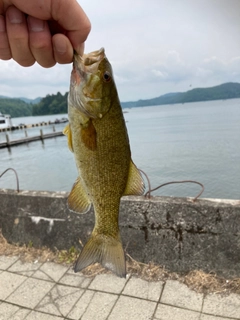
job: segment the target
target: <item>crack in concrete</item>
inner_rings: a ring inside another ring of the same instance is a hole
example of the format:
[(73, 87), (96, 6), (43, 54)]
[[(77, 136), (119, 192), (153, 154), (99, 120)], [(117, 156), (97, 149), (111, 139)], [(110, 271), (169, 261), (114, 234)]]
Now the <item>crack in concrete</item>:
[(47, 295), (45, 298), (49, 299), (45, 303), (39, 304), (38, 308), (43, 308), (48, 306), (49, 305), (53, 305), (57, 310), (62, 317), (66, 317), (65, 316), (61, 311), (61, 299), (75, 294), (75, 293), (79, 291), (77, 289), (73, 292), (65, 294), (61, 294), (60, 290), (59, 289), (59, 285), (56, 285)]

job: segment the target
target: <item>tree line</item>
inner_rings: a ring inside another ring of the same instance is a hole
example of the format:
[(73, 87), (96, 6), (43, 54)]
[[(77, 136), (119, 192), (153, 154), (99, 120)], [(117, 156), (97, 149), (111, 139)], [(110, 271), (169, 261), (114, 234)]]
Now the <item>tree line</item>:
[[(186, 103), (188, 102), (205, 101), (223, 99), (240, 98), (240, 83), (223, 83), (225, 84), (207, 88), (198, 88), (183, 92), (169, 93), (156, 98), (145, 100), (141, 100), (129, 102), (122, 102), (121, 104), (123, 108), (159, 105), (168, 104)], [(46, 115), (67, 113), (67, 101), (68, 91), (63, 95), (59, 92), (56, 94), (48, 95), (40, 100), (40, 102), (35, 104), (29, 104), (20, 99), (2, 98), (0, 96), (0, 112), (4, 114), (9, 114), (13, 117)]]
[(39, 115), (43, 115), (60, 114), (67, 113), (67, 100), (68, 92), (67, 92), (63, 95), (59, 92), (56, 93), (58, 94), (47, 95), (46, 97), (42, 98), (40, 102), (38, 104), (34, 104), (32, 107), (32, 115), (34, 116)]
[(28, 104), (25, 102), (19, 99), (1, 98), (0, 99), (0, 112), (3, 114), (8, 114), (12, 116), (10, 117), (14, 117), (31, 116), (32, 114), (32, 105)]
[(67, 101), (68, 91), (63, 95), (59, 92), (56, 94), (48, 95), (40, 100), (40, 102), (36, 104), (27, 103), (20, 99), (8, 98), (0, 98), (0, 112), (3, 114), (10, 114), (11, 118), (17, 117), (32, 116), (43, 115), (60, 114), (67, 113)]

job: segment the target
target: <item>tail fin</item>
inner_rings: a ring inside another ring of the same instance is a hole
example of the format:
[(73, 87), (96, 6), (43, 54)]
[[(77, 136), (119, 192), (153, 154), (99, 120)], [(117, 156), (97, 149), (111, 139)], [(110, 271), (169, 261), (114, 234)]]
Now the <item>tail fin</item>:
[(100, 234), (96, 234), (91, 236), (81, 252), (75, 264), (74, 268), (74, 272), (80, 271), (86, 267), (97, 262), (101, 263), (103, 267), (104, 267), (110, 270), (120, 277), (126, 277), (126, 268), (125, 257), (121, 242), (118, 238), (114, 238), (110, 237)]

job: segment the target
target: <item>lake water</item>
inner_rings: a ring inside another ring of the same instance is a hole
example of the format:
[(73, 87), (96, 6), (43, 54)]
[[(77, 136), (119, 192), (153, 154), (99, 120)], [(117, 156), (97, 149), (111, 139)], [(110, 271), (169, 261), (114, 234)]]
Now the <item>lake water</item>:
[[(240, 99), (231, 99), (231, 100), (204, 102), (148, 107), (128, 109), (124, 109), (130, 141), (133, 160), (139, 168), (145, 171), (151, 180), (152, 188), (169, 181), (178, 180), (196, 180), (204, 184), (205, 190), (202, 197), (207, 198), (240, 199)], [(39, 141), (13, 147), (9, 149), (0, 149), (0, 173), (10, 166), (18, 171), (21, 189), (59, 191), (70, 191), (77, 176), (73, 155), (68, 149), (65, 136), (51, 139), (46, 139), (43, 143)], [(193, 197), (202, 189), (198, 186), (191, 184), (165, 186), (152, 194), (156, 195)], [(13, 119), (13, 124), (26, 123), (36, 123), (42, 121), (54, 120), (57, 118), (66, 117), (66, 114), (49, 116), (18, 118)], [(17, 188), (13, 173), (9, 172), (0, 179), (0, 188)], [(26, 136), (23, 129), (10, 133), (10, 139), (13, 139)], [(28, 135), (34, 135), (39, 134), (40, 127), (28, 130)], [(52, 125), (42, 127), (44, 133), (53, 131)], [(54, 126), (58, 132), (63, 129), (66, 124), (59, 124)], [(0, 132), (0, 141), (5, 141), (5, 134)]]

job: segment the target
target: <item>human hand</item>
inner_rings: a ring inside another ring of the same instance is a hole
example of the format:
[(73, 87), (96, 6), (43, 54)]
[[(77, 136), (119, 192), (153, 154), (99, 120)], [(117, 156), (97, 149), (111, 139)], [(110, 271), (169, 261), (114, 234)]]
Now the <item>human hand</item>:
[(61, 64), (70, 63), (73, 58), (73, 50), (77, 51), (82, 56), (84, 48), (84, 43), (90, 31), (91, 27), (90, 23), (85, 13), (76, 0), (33, 0), (29, 1), (23, 0), (0, 0), (0, 59), (4, 60), (8, 60), (12, 58), (22, 66), (31, 66), (37, 61), (42, 67), (52, 67), (57, 62)]

